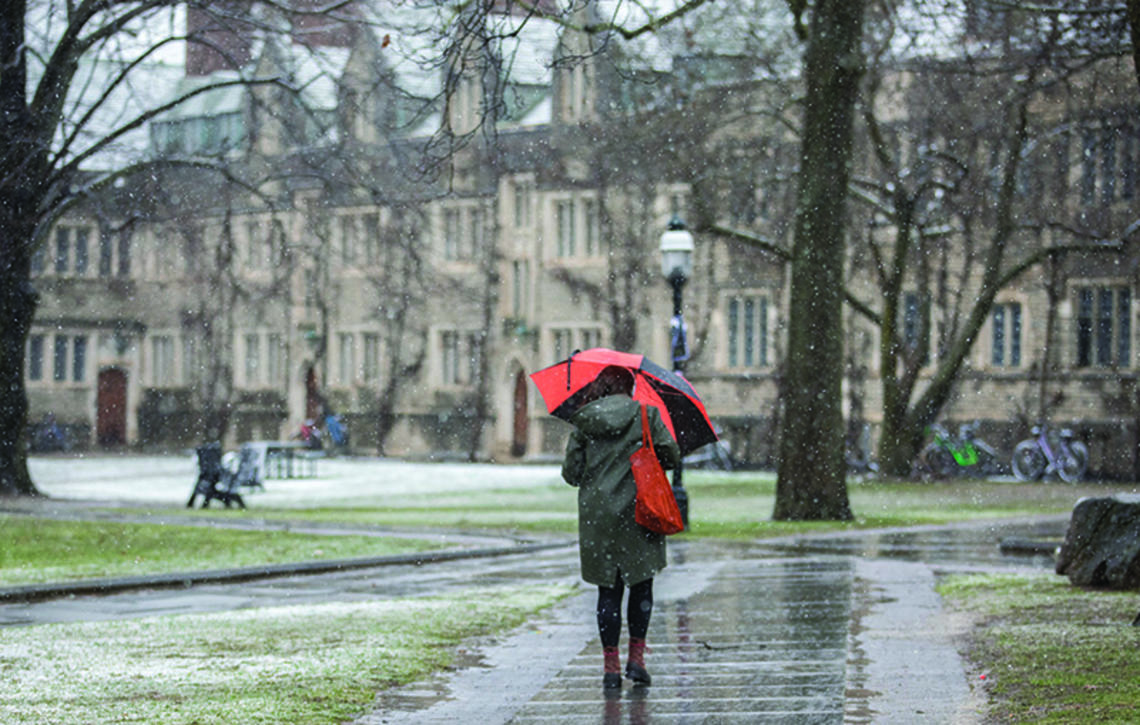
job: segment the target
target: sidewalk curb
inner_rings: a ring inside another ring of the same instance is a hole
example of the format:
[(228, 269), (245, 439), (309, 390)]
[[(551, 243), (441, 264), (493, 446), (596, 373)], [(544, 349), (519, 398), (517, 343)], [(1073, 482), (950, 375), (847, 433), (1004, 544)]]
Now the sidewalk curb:
[(949, 616), (937, 591), (935, 568), (920, 562), (854, 559), (855, 580), (863, 584), (853, 592), (851, 621), (848, 639), (848, 691), (863, 694), (859, 698), (848, 697), (848, 709), (856, 704), (858, 716), (872, 717), (875, 723), (906, 725), (913, 722), (974, 723), (979, 721), (966, 667), (954, 643), (954, 634), (948, 626)]
[(128, 577), (115, 577), (0, 588), (0, 603), (33, 602), (72, 596), (110, 594), (139, 589), (184, 588), (200, 584), (240, 582), (297, 575), (309, 575), (376, 567), (406, 565), (418, 566), (426, 564), (469, 559), (486, 558), (541, 551), (575, 545), (576, 541), (559, 541), (518, 545), (510, 547), (432, 551), (386, 556), (291, 563)]

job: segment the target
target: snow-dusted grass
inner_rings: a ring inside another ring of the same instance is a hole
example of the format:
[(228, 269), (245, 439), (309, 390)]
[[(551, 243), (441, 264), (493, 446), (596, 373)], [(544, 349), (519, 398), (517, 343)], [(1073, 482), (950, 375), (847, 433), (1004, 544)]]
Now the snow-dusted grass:
[[(1094, 482), (1078, 485), (966, 479), (936, 483), (863, 481), (849, 483), (848, 494), (855, 518), (852, 522), (778, 522), (770, 520), (775, 503), (775, 474), (763, 472), (734, 472), (686, 471), (684, 481), (689, 500), (691, 530), (683, 535), (752, 539), (816, 530), (855, 529), (945, 523), (975, 519), (1069, 513), (1077, 499), (1086, 495), (1105, 495), (1106, 485)], [(410, 493), (398, 497), (355, 500), (348, 506), (334, 500), (315, 508), (271, 508), (258, 512), (271, 519), (299, 518), (333, 522), (382, 524), (392, 526), (425, 527), (437, 526), (468, 529), (507, 530), (572, 534), (577, 530), (577, 491), (560, 481), (537, 480), (526, 486), (473, 488), (462, 492)], [(1113, 484), (1111, 491), (1136, 489), (1131, 485)]]
[(300, 517), (307, 520), (359, 524), (379, 524), (396, 527), (439, 527), (455, 529), (573, 533), (577, 531), (577, 491), (560, 481), (554, 482), (536, 481), (525, 487), (473, 489), (465, 492), (411, 493), (395, 497), (384, 497), (366, 501), (356, 499), (351, 506), (332, 501), (318, 508), (270, 508), (258, 512), (270, 519), (286, 519)]
[[(540, 466), (444, 463), (424, 464), (377, 458), (344, 457), (317, 460), (315, 477), (265, 480), (265, 491), (254, 490), (244, 495), (251, 512), (269, 508), (313, 508), (334, 502), (338, 506), (349, 507), (360, 504), (398, 502), (409, 496), (459, 495), (489, 489), (527, 489), (537, 485), (562, 484), (557, 466)], [(127, 454), (123, 455), (55, 456), (29, 458), (29, 468), (37, 488), (50, 497), (94, 501), (127, 501), (140, 504), (183, 505), (189, 496), (196, 478), (197, 466), (193, 456), (146, 456)]]
[(192, 456), (106, 456), (32, 457), (28, 463), (35, 483), (42, 492), (54, 498), (145, 507), (149, 511), (231, 518), (256, 517), (277, 520), (306, 520), (394, 526), (538, 530), (569, 533), (576, 531), (576, 492), (561, 480), (558, 466), (445, 463), (417, 463), (365, 457), (320, 459), (315, 477), (265, 480), (265, 489), (244, 493), (247, 511), (216, 507), (203, 511), (182, 508), (195, 481), (196, 464)]
[(368, 710), (378, 690), (446, 667), (454, 658), (457, 644), (467, 638), (514, 628), (536, 612), (572, 592), (571, 587), (561, 585), (476, 589), (439, 597), (281, 607), (130, 620), (59, 624), (5, 629), (0, 642), (0, 682), (4, 682), (4, 696), (0, 700), (0, 723), (143, 723), (186, 724), (277, 723), (306, 724), (340, 723)]
[(973, 673), (971, 677), (990, 699), (986, 722), (1052, 723), (1066, 725), (1096, 725), (1137, 722), (1136, 702), (1140, 699), (1140, 662), (1135, 655), (1140, 645), (1140, 632), (1130, 624), (1136, 614), (1136, 598), (1133, 592), (1082, 589), (1053, 574), (996, 574), (946, 575), (937, 586), (944, 599), (973, 624), (961, 642)]
[(351, 535), (323, 536), (274, 530), (251, 531), (191, 526), (41, 519), (0, 514), (0, 586), (4, 586), (116, 576), (130, 576), (296, 562), (382, 556), (441, 548), (442, 543), (418, 539)]
[[(275, 520), (310, 520), (379, 525), (566, 533), (576, 533), (577, 492), (562, 481), (558, 466), (402, 462), (376, 458), (344, 458), (319, 461), (317, 478), (266, 481), (266, 491), (247, 496), (251, 511), (218, 511), (210, 516), (240, 517), (254, 515)], [(1025, 483), (964, 478), (934, 483), (898, 482), (852, 479), (848, 487), (855, 522), (771, 522), (775, 499), (775, 474), (766, 472), (714, 472), (690, 469), (684, 472), (692, 529), (683, 536), (711, 536), (749, 539), (819, 529), (844, 529), (943, 523), (981, 518), (1068, 513), (1080, 495), (1104, 495), (1105, 484)], [(32, 470), (37, 484), (49, 495), (65, 498), (124, 502), (162, 512), (181, 506), (193, 479), (193, 459), (128, 457), (32, 459)], [(1136, 490), (1133, 484), (1111, 487), (1111, 491)]]
[(719, 472), (686, 472), (686, 488), (689, 494), (692, 535), (751, 539), (823, 530), (861, 529), (949, 523), (968, 520), (1070, 513), (1079, 497), (1137, 490), (1134, 484), (1106, 484), (1094, 482), (1072, 485), (1057, 483), (1022, 483), (1012, 479), (994, 480), (963, 478), (934, 483), (916, 482), (887, 482), (875, 480), (851, 480), (848, 484), (848, 496), (855, 519), (849, 522), (786, 522), (770, 520), (775, 503), (775, 474), (762, 472), (720, 473)]

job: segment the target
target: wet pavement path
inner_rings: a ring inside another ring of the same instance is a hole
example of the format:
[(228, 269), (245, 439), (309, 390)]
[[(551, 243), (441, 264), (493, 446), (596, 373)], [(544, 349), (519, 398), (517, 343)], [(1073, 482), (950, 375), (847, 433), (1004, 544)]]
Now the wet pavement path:
[(691, 568), (713, 567), (714, 573), (694, 592), (675, 591), (684, 578), (696, 574), (682, 570), (662, 582), (648, 640), (652, 648), (647, 660), (655, 681), (651, 688), (624, 687), (620, 697), (599, 697), (600, 655), (596, 642), (582, 650), (553, 681), (511, 719), (515, 723), (641, 721), (734, 723), (777, 722), (842, 722), (845, 706), (847, 638), (853, 576), (850, 561), (774, 560), (737, 559), (717, 566), (704, 561)]
[(0, 627), (58, 622), (117, 619), (162, 615), (225, 611), (250, 608), (341, 601), (345, 602), (436, 594), (447, 591), (515, 582), (574, 580), (576, 557), (572, 543), (510, 555), (436, 562), (422, 565), (410, 564), (388, 565), (317, 574), (299, 574), (248, 581), (201, 584), (186, 588), (135, 589), (104, 595), (69, 596), (38, 601), (0, 604)]
[(1064, 519), (993, 527), (988, 524), (815, 537), (736, 546), (706, 542), (676, 542), (670, 546), (670, 566), (657, 578), (647, 661), (654, 678), (651, 688), (634, 688), (627, 683), (619, 694), (602, 692), (600, 646), (593, 623), (594, 593), (587, 591), (555, 608), (529, 627), (503, 640), (484, 643), (467, 667), (458, 673), (380, 694), (374, 711), (356, 725), (387, 725), (468, 722), (493, 723), (797, 723), (972, 723), (978, 720), (966, 672), (953, 644), (954, 623), (948, 619), (934, 590), (936, 569), (989, 570), (1041, 569), (1049, 560), (1001, 555), (997, 542), (1005, 536), (1058, 538), (1063, 532)]
[[(1000, 525), (977, 523), (952, 527), (822, 535), (746, 544), (678, 540), (670, 544), (670, 565), (657, 579), (647, 661), (655, 679), (652, 688), (625, 687), (615, 696), (604, 696), (601, 686), (601, 654), (593, 619), (594, 593), (585, 589), (511, 634), (477, 643), (465, 655), (467, 667), (379, 695), (374, 711), (358, 720), (359, 725), (472, 722), (491, 723), (975, 723), (966, 672), (953, 646), (950, 627), (934, 589), (935, 570), (1042, 568), (1048, 559), (1002, 556), (997, 543), (1004, 536), (1060, 538), (1065, 518), (1038, 523)], [(578, 582), (576, 548), (567, 545), (521, 554), (423, 565), (405, 565), (169, 590), (146, 590), (0, 606), (0, 625), (148, 616), (291, 604), (410, 596), (514, 582)]]

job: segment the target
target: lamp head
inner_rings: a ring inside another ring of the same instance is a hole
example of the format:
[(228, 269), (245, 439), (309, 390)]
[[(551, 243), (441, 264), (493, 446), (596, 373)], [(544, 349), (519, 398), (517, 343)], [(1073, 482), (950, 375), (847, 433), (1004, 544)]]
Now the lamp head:
[(692, 259), (694, 248), (693, 236), (687, 229), (682, 219), (675, 214), (661, 238), (659, 248), (661, 253), (662, 273), (667, 279), (673, 280), (678, 278), (683, 281), (691, 277), (692, 271)]

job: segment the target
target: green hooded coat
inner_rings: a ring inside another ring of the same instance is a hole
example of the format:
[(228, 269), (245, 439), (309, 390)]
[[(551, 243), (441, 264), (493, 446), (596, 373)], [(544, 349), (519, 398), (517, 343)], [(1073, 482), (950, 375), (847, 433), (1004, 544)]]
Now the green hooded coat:
[[(636, 584), (652, 577), (666, 565), (665, 537), (641, 527), (634, 519), (636, 488), (628, 457), (641, 446), (642, 432), (639, 403), (624, 395), (610, 395), (585, 404), (569, 420), (575, 427), (568, 442), (562, 475), (569, 484), (578, 487), (579, 542), (582, 579), (596, 586), (614, 586), (619, 572), (626, 586)], [(650, 405), (648, 412), (653, 443), (659, 459), (665, 468), (674, 468), (680, 456), (678, 447), (655, 408)]]

